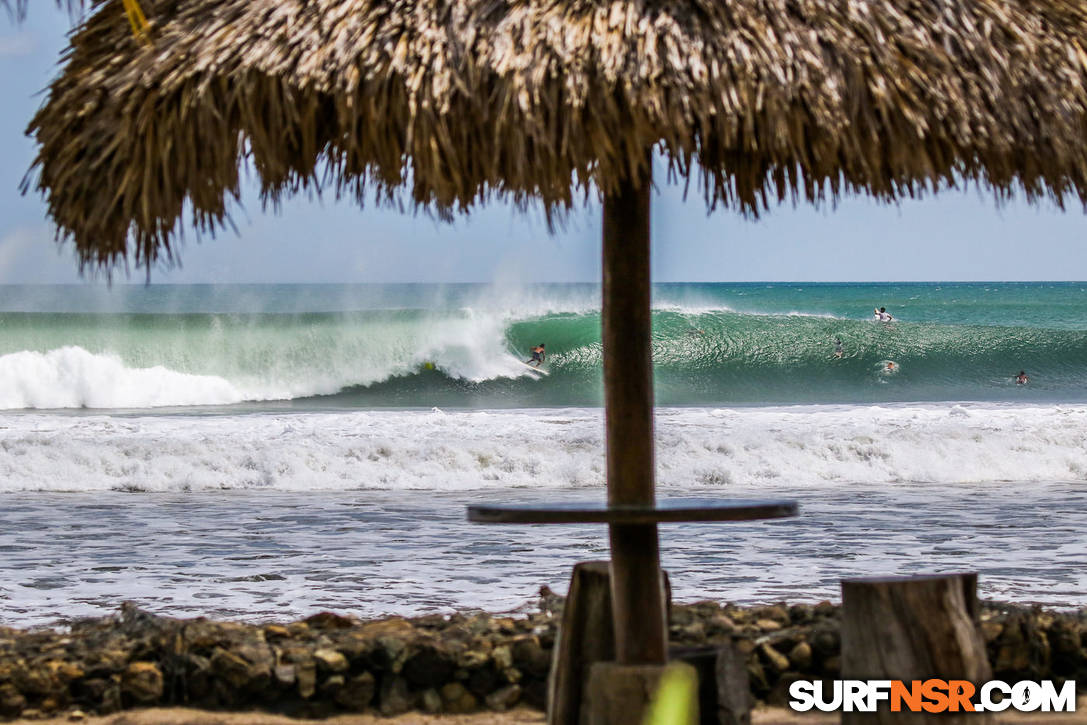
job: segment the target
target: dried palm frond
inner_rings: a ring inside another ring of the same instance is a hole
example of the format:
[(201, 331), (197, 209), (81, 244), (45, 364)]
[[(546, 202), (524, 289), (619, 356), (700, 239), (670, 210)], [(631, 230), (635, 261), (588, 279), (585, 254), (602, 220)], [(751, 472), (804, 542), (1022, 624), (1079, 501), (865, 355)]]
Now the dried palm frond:
[(645, 165), (645, 148), (657, 147), (678, 177), (695, 177), (708, 204), (726, 204), (753, 213), (781, 200), (818, 202), (851, 191), (891, 200), (974, 181), (990, 184), (999, 197), (1021, 190), (1029, 200), (1087, 198), (1087, 8), (1078, 0), (289, 0), (140, 0), (154, 31), (153, 44), (139, 43), (122, 17), (122, 0), (103, 0), (74, 34), (64, 67), (28, 130), (39, 143), (35, 178), (62, 238), (73, 239), (84, 263), (111, 265), (132, 253), (140, 266), (167, 255), (187, 208), (198, 231), (223, 225), (229, 200), (239, 194), (239, 168), (248, 158), (270, 202), (320, 182), (354, 198), (394, 199), (403, 188), (415, 204), (444, 213), (464, 209), (491, 196), (541, 201), (547, 210), (565, 210), (595, 187), (609, 190)]

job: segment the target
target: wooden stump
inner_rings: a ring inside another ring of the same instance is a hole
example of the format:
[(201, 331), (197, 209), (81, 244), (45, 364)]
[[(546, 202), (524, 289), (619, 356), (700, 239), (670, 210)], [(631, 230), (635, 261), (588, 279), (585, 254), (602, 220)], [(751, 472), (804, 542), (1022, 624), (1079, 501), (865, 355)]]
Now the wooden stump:
[[(976, 574), (852, 580), (843, 580), (842, 675), (844, 679), (924, 680), (931, 678), (965, 680), (977, 684), (992, 678), (984, 642), (977, 626)], [(883, 709), (874, 713), (842, 712), (842, 725), (869, 723), (965, 725), (987, 725), (993, 721), (991, 715), (979, 713), (892, 713), (884, 702)]]
[(751, 725), (752, 699), (745, 657), (733, 640), (719, 645), (691, 647), (670, 647), (669, 662), (680, 661), (692, 666), (698, 674), (699, 687), (698, 691), (699, 725)]
[[(547, 725), (578, 725), (583, 722), (584, 693), (592, 664), (616, 660), (612, 599), (610, 561), (577, 562), (573, 571), (569, 590), (554, 647), (548, 684)], [(666, 573), (662, 572), (665, 589), (666, 611), (670, 611), (670, 583)]]
[(574, 568), (562, 618), (556, 638), (548, 687), (548, 725), (579, 725), (584, 685), (593, 662), (613, 660), (615, 656), (609, 561), (578, 562)]
[[(697, 679), (697, 674), (693, 667), (685, 663), (673, 663), (669, 665), (627, 665), (614, 662), (596, 662), (590, 669), (583, 725), (639, 725), (645, 722), (651, 703), (657, 695), (660, 683), (667, 669), (674, 667), (685, 668), (689, 677)], [(690, 719), (679, 722), (670, 721), (668, 725), (699, 725), (699, 711), (696, 693), (692, 693), (689, 711)]]

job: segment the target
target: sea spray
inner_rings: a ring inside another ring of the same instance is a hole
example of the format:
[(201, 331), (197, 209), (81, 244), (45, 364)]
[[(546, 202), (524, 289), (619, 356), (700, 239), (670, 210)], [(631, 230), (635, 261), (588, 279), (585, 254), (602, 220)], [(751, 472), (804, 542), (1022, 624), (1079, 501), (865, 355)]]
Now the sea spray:
[[(0, 434), (0, 492), (36, 490), (92, 491), (129, 490), (172, 492), (197, 490), (256, 489), (309, 492), (379, 489), (453, 491), (518, 487), (604, 490), (603, 420), (600, 409), (513, 411), (435, 411), (417, 411), (191, 416), (20, 415), (9, 419)], [(1087, 481), (1087, 406), (968, 405), (824, 406), (716, 409), (666, 408), (657, 411), (656, 454), (661, 485), (728, 496), (783, 484), (802, 487), (919, 482), (957, 484), (998, 481)]]

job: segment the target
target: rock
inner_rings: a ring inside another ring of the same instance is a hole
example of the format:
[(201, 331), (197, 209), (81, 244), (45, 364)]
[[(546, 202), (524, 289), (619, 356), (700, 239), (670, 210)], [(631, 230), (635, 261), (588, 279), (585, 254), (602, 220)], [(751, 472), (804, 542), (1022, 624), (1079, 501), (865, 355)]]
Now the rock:
[(17, 690), (15, 686), (9, 683), (4, 683), (0, 685), (0, 715), (10, 718), (14, 718), (20, 715), (26, 707), (27, 703), (26, 698)]
[(368, 671), (354, 677), (347, 679), (344, 685), (335, 695), (335, 702), (345, 708), (354, 712), (361, 712), (369, 706), (375, 693), (376, 685), (374, 676)]
[(236, 654), (220, 647), (216, 647), (210, 659), (210, 668), (213, 673), (224, 680), (234, 688), (241, 688), (247, 684), (251, 678), (250, 672), (251, 668), (249, 662)]
[(768, 619), (760, 619), (755, 622), (755, 626), (762, 632), (772, 632), (780, 630), (782, 628), (782, 624), (776, 620)]
[(112, 677), (108, 685), (103, 693), (101, 703), (98, 710), (103, 713), (107, 713), (116, 712), (122, 710), (124, 705), (122, 697), (122, 690), (121, 677), (118, 675)]
[(757, 658), (752, 658), (747, 661), (747, 672), (749, 681), (753, 692), (756, 696), (761, 697), (769, 690), (769, 684), (763, 667)]
[(816, 617), (823, 618), (827, 618), (835, 616), (838, 614), (838, 607), (828, 601), (822, 601), (815, 605), (813, 612)]
[(248, 667), (247, 677), (251, 685), (264, 684), (256, 682), (270, 679), (276, 660), (270, 647), (263, 642), (250, 640), (241, 642), (234, 646), (233, 652), (246, 662)]
[(995, 656), (990, 652), (990, 660), (995, 676), (1006, 675), (1023, 671), (1029, 667), (1030, 661), (1029, 644), (1021, 621), (1012, 621), (1005, 626), (1002, 633), (994, 642), (996, 651)]
[(336, 650), (325, 648), (314, 650), (313, 656), (317, 663), (319, 669), (324, 671), (341, 672), (348, 670), (350, 666), (345, 656)]
[(274, 675), (275, 679), (280, 685), (289, 687), (296, 682), (296, 667), (292, 664), (281, 664), (274, 667)]
[(317, 679), (315, 662), (311, 660), (306, 662), (296, 663), (295, 669), (299, 695), (304, 699), (308, 699), (312, 697), (316, 690), (316, 683)]
[(810, 641), (813, 651), (823, 658), (840, 654), (840, 634), (838, 630), (821, 625), (818, 629), (813, 630)]
[(329, 612), (320, 612), (303, 620), (308, 627), (318, 629), (339, 629), (352, 627), (358, 624), (358, 620), (348, 617)]
[(490, 647), (466, 650), (457, 657), (457, 665), (462, 668), (477, 668), (489, 662), (491, 658)]
[(341, 691), (345, 684), (345, 679), (343, 675), (338, 674), (334, 674), (321, 681), (318, 690), (326, 697), (331, 697), (333, 700), (337, 694)]
[(688, 642), (700, 642), (704, 640), (706, 632), (706, 625), (702, 622), (696, 620), (682, 626), (673, 628), (673, 632), (681, 641)]
[(454, 682), (443, 686), (440, 690), (444, 711), (450, 713), (466, 713), (474, 711), (478, 706), (478, 702), (472, 693), (469, 692), (463, 685), (458, 682)]
[(122, 678), (121, 691), (140, 704), (148, 704), (156, 702), (161, 698), (164, 688), (164, 682), (162, 673), (156, 664), (148, 662), (132, 662), (126, 670)]
[(1070, 625), (1063, 622), (1056, 622), (1051, 626), (1048, 637), (1051, 648), (1051, 661), (1054, 674), (1074, 676), (1081, 659), (1079, 633)]
[(803, 641), (796, 644), (790, 651), (788, 655), (788, 659), (791, 664), (793, 669), (803, 672), (807, 671), (811, 664), (813, 659), (811, 646), (806, 642)]
[(401, 676), (391, 676), (384, 679), (381, 684), (378, 707), (380, 712), (383, 716), (390, 717), (408, 712), (412, 706), (412, 701), (407, 681)]
[(764, 643), (759, 647), (759, 651), (763, 659), (771, 668), (775, 672), (780, 675), (789, 669), (789, 659), (776, 650), (769, 643)]
[(504, 669), (512, 667), (513, 663), (513, 658), (511, 648), (507, 645), (502, 645), (494, 648), (492, 655), (495, 665), (499, 669)]
[(791, 605), (788, 609), (789, 622), (793, 625), (801, 625), (810, 624), (815, 618), (815, 614), (814, 607), (807, 605)]
[(511, 644), (514, 666), (533, 677), (547, 678), (549, 672), (551, 659), (550, 652), (545, 651), (540, 645), (539, 638), (533, 635), (519, 637)]
[(486, 697), (486, 703), (489, 708), (496, 711), (503, 712), (514, 706), (519, 700), (521, 696), (521, 687), (516, 684), (511, 684), (492, 693)]
[(516, 625), (513, 619), (508, 617), (502, 617), (498, 618), (492, 618), (489, 623), (489, 628), (491, 631), (498, 632), (505, 634), (513, 634), (516, 630)]
[(60, 660), (51, 660), (46, 663), (46, 668), (50, 673), (54, 679), (65, 685), (72, 681), (85, 676), (85, 672), (77, 663)]
[(737, 628), (736, 623), (728, 616), (722, 613), (712, 616), (709, 622), (711, 633), (732, 634)]
[(435, 714), (441, 712), (442, 708), (442, 699), (440, 695), (435, 689), (431, 688), (422, 692), (420, 696), (420, 704), (423, 711), (430, 714)]
[(44, 667), (38, 666), (16, 672), (14, 680), (22, 692), (34, 695), (45, 695), (55, 690), (57, 686), (55, 679), (50, 671)]
[(490, 666), (473, 669), (469, 671), (469, 676), (466, 683), (467, 688), (476, 696), (482, 698), (499, 687), (502, 680), (497, 670)]
[(81, 721), (86, 719), (86, 714), (81, 710), (76, 709), (70, 712), (68, 715), (67, 719), (72, 722), (76, 722)]
[(987, 644), (994, 642), (1002, 633), (1004, 628), (1002, 623), (992, 620), (987, 620), (982, 622), (980, 628), (984, 639)]
[(410, 684), (418, 688), (436, 688), (449, 681), (456, 667), (455, 660), (449, 653), (434, 646), (425, 646), (405, 661), (401, 671)]
[(841, 668), (841, 660), (840, 656), (833, 656), (825, 660), (823, 664), (823, 670), (828, 675), (839, 675)]
[(774, 621), (783, 626), (790, 624), (790, 617), (786, 607), (779, 605), (760, 608), (757, 612), (758, 620), (766, 619)]

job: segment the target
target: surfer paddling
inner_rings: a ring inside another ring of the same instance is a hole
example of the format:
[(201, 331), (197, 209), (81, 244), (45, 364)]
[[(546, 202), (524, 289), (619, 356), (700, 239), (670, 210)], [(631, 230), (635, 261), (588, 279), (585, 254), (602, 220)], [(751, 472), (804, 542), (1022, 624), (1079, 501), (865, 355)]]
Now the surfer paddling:
[(538, 367), (545, 361), (545, 343), (540, 343), (539, 345), (531, 349), (532, 358), (529, 360), (524, 363)]

